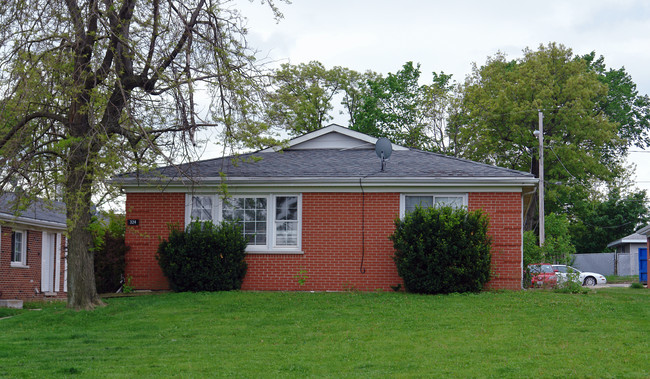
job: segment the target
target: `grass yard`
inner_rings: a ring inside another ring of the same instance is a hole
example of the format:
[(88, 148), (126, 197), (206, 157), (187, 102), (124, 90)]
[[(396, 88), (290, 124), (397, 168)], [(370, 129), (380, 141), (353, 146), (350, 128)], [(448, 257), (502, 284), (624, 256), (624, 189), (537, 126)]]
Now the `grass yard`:
[(607, 283), (612, 284), (619, 283), (617, 284), (624, 283), (632, 283), (639, 282), (639, 275), (623, 276), (612, 275), (609, 275), (605, 276), (607, 280)]
[(61, 303), (47, 305), (41, 310), (26, 310), (12, 317), (0, 320), (0, 377), (234, 377), (249, 378), (272, 377), (490, 377), (650, 377), (650, 291), (646, 289), (609, 288), (593, 291), (586, 295), (570, 295), (541, 290), (454, 295), (424, 296), (399, 293), (270, 293), (247, 292), (169, 294), (107, 299), (108, 306), (89, 312), (68, 311)]

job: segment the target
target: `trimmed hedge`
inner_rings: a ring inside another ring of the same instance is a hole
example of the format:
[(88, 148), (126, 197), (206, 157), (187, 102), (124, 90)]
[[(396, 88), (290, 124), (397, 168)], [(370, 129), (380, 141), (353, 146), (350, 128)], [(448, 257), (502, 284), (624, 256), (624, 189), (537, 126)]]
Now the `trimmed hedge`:
[(407, 291), (428, 294), (462, 292), (476, 292), (481, 290), (490, 277), (491, 241), (487, 233), (489, 221), (487, 215), (478, 210), (470, 212), (465, 209), (453, 209), (449, 207), (439, 207), (437, 208), (418, 208), (401, 219), (395, 221), (396, 229), (390, 237), (396, 250), (394, 258), (399, 274), (403, 280)]
[(223, 291), (240, 289), (247, 269), (245, 258), (246, 240), (242, 233), (241, 228), (231, 223), (223, 222), (217, 225), (210, 222), (192, 222), (185, 231), (175, 228), (171, 229), (168, 239), (160, 243), (156, 257), (163, 272), (169, 280), (173, 290), (181, 292), (188, 291)]

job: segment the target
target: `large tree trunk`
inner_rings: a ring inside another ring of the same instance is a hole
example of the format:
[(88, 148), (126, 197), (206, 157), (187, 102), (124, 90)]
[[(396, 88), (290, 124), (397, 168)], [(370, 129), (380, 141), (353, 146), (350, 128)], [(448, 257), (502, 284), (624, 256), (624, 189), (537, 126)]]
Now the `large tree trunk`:
[[(103, 303), (97, 293), (94, 273), (93, 236), (89, 227), (91, 220), (91, 204), (94, 157), (97, 147), (86, 138), (82, 138), (71, 147), (68, 158), (67, 177), (65, 192), (67, 210), (68, 232), (68, 307), (78, 310), (91, 310)], [(79, 128), (89, 128), (88, 120), (83, 120)]]
[[(92, 235), (88, 227), (90, 223), (90, 197), (88, 192), (88, 199), (79, 200), (78, 204), (83, 203), (78, 209), (68, 209), (68, 219), (72, 223), (69, 227), (68, 244), (68, 307), (78, 310), (90, 310), (99, 305), (104, 305), (97, 293), (94, 272), (94, 260), (93, 251), (89, 248), (93, 246), (93, 240)], [(72, 196), (85, 196), (78, 193)]]

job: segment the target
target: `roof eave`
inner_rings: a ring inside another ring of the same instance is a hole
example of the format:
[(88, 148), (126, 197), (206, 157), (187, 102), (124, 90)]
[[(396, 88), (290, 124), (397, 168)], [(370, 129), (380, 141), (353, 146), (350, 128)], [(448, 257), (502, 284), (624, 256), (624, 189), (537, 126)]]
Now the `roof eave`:
[(371, 177), (354, 176), (350, 177), (229, 177), (225, 178), (217, 177), (207, 177), (190, 180), (157, 178), (150, 179), (122, 178), (114, 182), (126, 190), (147, 187), (163, 186), (168, 189), (182, 187), (219, 185), (223, 183), (228, 185), (249, 186), (300, 185), (325, 187), (347, 185), (359, 185), (360, 181), (363, 186), (377, 187), (386, 186), (457, 186), (461, 185), (469, 187), (478, 186), (523, 187), (532, 187), (537, 185), (539, 179), (532, 177), (517, 178), (507, 177)]
[(647, 225), (636, 232), (636, 233), (648, 236), (650, 236), (650, 225)]
[(64, 223), (61, 223), (52, 221), (40, 220), (32, 218), (12, 215), (3, 213), (0, 213), (0, 221), (14, 224), (18, 224), (27, 226), (31, 226), (49, 229), (66, 230), (68, 226)]

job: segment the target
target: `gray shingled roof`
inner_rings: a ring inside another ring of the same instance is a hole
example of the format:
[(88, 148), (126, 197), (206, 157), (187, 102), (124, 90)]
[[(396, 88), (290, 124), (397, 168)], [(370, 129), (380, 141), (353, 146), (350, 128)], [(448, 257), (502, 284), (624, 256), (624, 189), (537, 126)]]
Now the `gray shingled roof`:
[(647, 237), (644, 235), (640, 234), (637, 232), (634, 233), (614, 241), (608, 244), (607, 247), (613, 247), (621, 245), (628, 243), (644, 243), (647, 241)]
[(51, 223), (66, 224), (66, 208), (64, 203), (58, 202), (46, 202), (42, 200), (38, 200), (30, 203), (24, 208), (17, 209), (17, 204), (18, 196), (14, 193), (5, 193), (0, 196), (0, 216), (5, 216), (2, 218), (14, 218), (19, 217), (27, 221), (31, 220)]
[(163, 167), (144, 174), (129, 173), (116, 177), (117, 181), (139, 177), (140, 179), (163, 177), (172, 179), (183, 177), (206, 178), (217, 178), (222, 171), (228, 177), (267, 178), (284, 178), (317, 177), (328, 178), (363, 177), (370, 176), (374, 177), (445, 178), (455, 177), (468, 178), (499, 178), (528, 179), (535, 178), (532, 174), (418, 150), (393, 151), (384, 172), (380, 172), (381, 164), (374, 150), (368, 149), (361, 150), (312, 149), (308, 150), (289, 150), (274, 152), (242, 154), (235, 159), (231, 157), (211, 159), (175, 166)]

